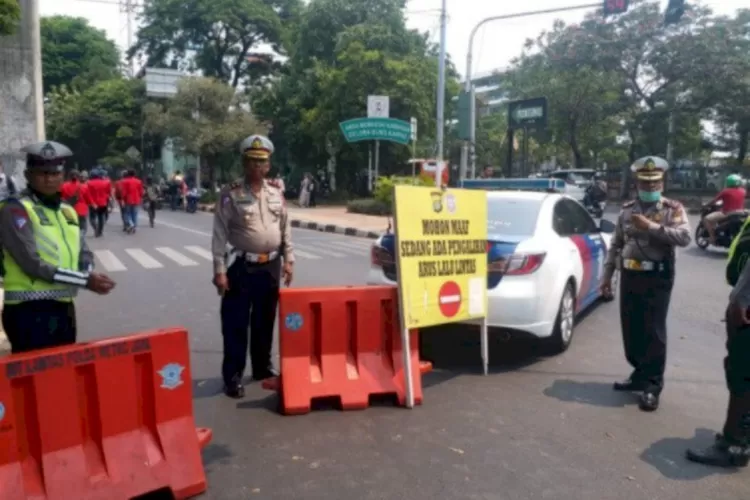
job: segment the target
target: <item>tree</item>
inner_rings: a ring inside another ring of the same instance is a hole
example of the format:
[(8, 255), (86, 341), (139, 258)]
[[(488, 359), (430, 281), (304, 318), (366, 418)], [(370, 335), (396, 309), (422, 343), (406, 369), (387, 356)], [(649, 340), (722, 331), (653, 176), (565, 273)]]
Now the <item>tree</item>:
[(620, 97), (624, 90), (620, 79), (611, 71), (607, 71), (590, 64), (571, 65), (556, 56), (563, 51), (577, 31), (577, 27), (568, 27), (558, 20), (551, 31), (542, 33), (535, 41), (528, 42), (525, 53), (517, 60), (507, 74), (511, 95), (516, 98), (547, 97), (549, 103), (548, 126), (553, 142), (566, 144), (570, 149), (574, 166), (579, 168), (589, 166), (605, 143), (613, 142), (618, 130), (617, 114), (621, 107)]
[(46, 133), (47, 137), (66, 144), (73, 150), (79, 168), (90, 168), (100, 163), (116, 166), (132, 165), (132, 161), (126, 157), (125, 152), (132, 146), (141, 149), (142, 127), (141, 108), (145, 100), (145, 89), (142, 81), (118, 78), (99, 82), (84, 90), (72, 89), (63, 85), (52, 90), (48, 95), (49, 100), (45, 110)]
[(174, 139), (178, 148), (186, 152), (200, 157), (203, 165), (208, 166), (209, 180), (213, 183), (217, 178), (217, 170), (225, 170), (226, 164), (222, 161), (227, 153), (231, 153), (231, 157), (236, 158), (234, 152), (242, 139), (254, 133), (266, 133), (265, 127), (256, 120), (248, 110), (247, 104), (242, 94), (235, 93), (235, 89), (215, 78), (185, 78), (179, 85), (177, 95), (166, 104), (150, 103), (144, 109), (146, 131), (162, 137)]
[[(301, 17), (300, 28), (290, 52), (291, 58), (282, 75), (270, 86), (254, 94), (253, 106), (259, 116), (272, 123), (272, 137), (280, 153), (279, 161), (291, 171), (298, 165), (305, 169), (326, 167), (332, 185), (350, 193), (361, 189), (362, 170), (367, 164), (368, 144), (345, 144), (339, 128), (340, 121), (365, 115), (367, 95), (390, 95), (392, 117), (408, 121), (411, 116), (418, 118), (422, 143), (434, 140), (434, 110), (437, 91), (437, 53), (424, 36), (406, 28), (403, 10), (404, 2), (399, 0), (313, 0)], [(381, 143), (381, 172), (386, 174), (405, 164), (409, 154), (409, 148), (387, 143)], [(446, 116), (451, 116), (452, 98), (458, 91), (455, 70), (448, 64), (447, 76)]]
[(287, 34), (282, 27), (286, 23), (292, 25), (301, 5), (299, 0), (147, 0), (144, 5), (136, 43), (129, 51), (128, 58), (143, 57), (147, 66), (167, 66), (190, 72), (201, 72), (204, 76), (216, 78), (234, 87), (247, 82), (248, 73), (252, 68), (267, 67), (267, 72), (273, 68), (268, 64), (258, 66), (257, 58), (248, 57), (261, 45), (269, 45), (277, 52), (283, 52), (282, 43)]
[[(631, 162), (638, 154), (664, 154), (665, 150), (647, 150), (643, 147), (644, 133), (638, 126), (649, 121), (648, 115), (670, 116), (668, 114), (695, 113), (709, 105), (707, 100), (694, 91), (696, 82), (706, 79), (706, 75), (721, 74), (721, 63), (714, 58), (716, 36), (710, 10), (699, 6), (691, 6), (679, 24), (663, 27), (659, 1), (633, 0), (629, 11), (610, 22), (603, 21), (599, 13), (589, 15), (577, 30), (571, 32), (566, 43), (559, 44), (554, 56), (560, 63), (575, 67), (585, 65), (616, 73), (624, 86), (622, 95), (625, 108), (623, 119), (630, 144), (629, 153)], [(667, 135), (667, 119), (661, 135)], [(686, 155), (689, 151), (678, 152)]]
[(21, 16), (21, 12), (19, 2), (18, 0), (0, 0), (0, 36), (5, 36), (14, 34), (16, 32)]
[(120, 69), (120, 54), (115, 42), (107, 38), (105, 32), (90, 26), (87, 19), (64, 16), (54, 16), (41, 18), (42, 61), (43, 67), (43, 89), (45, 94), (54, 88), (65, 85), (82, 89), (98, 82), (116, 77)]
[(723, 33), (725, 42), (721, 46), (721, 58), (729, 68), (723, 68), (724, 73), (720, 79), (708, 78), (703, 81), (703, 92), (708, 94), (712, 89), (716, 97), (712, 116), (719, 126), (719, 141), (726, 150), (735, 152), (736, 163), (742, 164), (747, 155), (750, 138), (750, 76), (750, 17), (750, 10), (741, 10), (734, 19), (721, 18), (716, 22), (716, 32)]

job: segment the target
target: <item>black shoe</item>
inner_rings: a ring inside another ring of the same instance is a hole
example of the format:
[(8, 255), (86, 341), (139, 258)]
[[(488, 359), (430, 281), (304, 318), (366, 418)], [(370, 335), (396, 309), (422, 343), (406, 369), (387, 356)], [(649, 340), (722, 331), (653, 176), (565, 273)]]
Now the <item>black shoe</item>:
[(638, 381), (634, 381), (630, 378), (623, 381), (614, 383), (613, 388), (615, 391), (624, 392), (636, 392), (643, 391), (646, 387), (644, 383)]
[(266, 369), (258, 372), (253, 373), (252, 379), (258, 381), (262, 381), (271, 378), (279, 376), (273, 369)]
[(642, 411), (647, 412), (652, 412), (657, 410), (659, 406), (659, 395), (655, 393), (651, 392), (643, 392), (639, 399), (639, 407)]
[(688, 449), (686, 452), (686, 458), (690, 461), (706, 465), (724, 468), (735, 468), (746, 467), (750, 459), (750, 451), (747, 447), (735, 445), (729, 442), (721, 435), (717, 434), (715, 443), (710, 447), (703, 450), (696, 450)]
[(245, 391), (243, 386), (239, 383), (233, 383), (231, 384), (225, 385), (224, 390), (225, 395), (231, 398), (236, 399), (242, 399), (245, 395)]

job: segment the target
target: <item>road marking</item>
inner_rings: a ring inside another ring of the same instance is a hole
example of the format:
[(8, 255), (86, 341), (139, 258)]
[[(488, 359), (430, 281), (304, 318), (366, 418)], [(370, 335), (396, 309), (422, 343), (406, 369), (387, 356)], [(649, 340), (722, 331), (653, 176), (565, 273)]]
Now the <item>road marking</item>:
[(336, 252), (332, 250), (327, 246), (319, 247), (321, 246), (315, 247), (316, 246), (311, 247), (305, 244), (305, 248), (308, 249), (319, 252), (323, 252), (327, 256), (338, 258), (345, 258), (348, 256), (345, 254)]
[(183, 226), (158, 220), (154, 223), (158, 226), (161, 225), (172, 228), (208, 237), (212, 237), (212, 234), (207, 232), (197, 230)]
[(300, 257), (307, 259), (316, 260), (321, 258), (320, 256), (306, 252), (302, 250), (295, 248), (293, 251), (294, 255)]
[(366, 252), (370, 250), (372, 244), (366, 243), (363, 244), (351, 242), (338, 242), (337, 245), (342, 247), (356, 251), (362, 252)]
[(124, 271), (128, 268), (116, 257), (114, 253), (108, 250), (95, 250), (94, 253), (95, 256), (104, 269), (109, 272), (113, 272)]
[(211, 252), (203, 247), (190, 245), (192, 246), (185, 246), (184, 248), (188, 251), (197, 255), (209, 261), (213, 261), (213, 257)]
[(143, 267), (149, 269), (153, 269), (165, 267), (161, 263), (152, 257), (144, 251), (140, 249), (125, 249), (126, 254), (127, 253)]
[(192, 266), (196, 266), (199, 264), (197, 262), (178, 252), (168, 247), (156, 247), (155, 250), (175, 262), (179, 265), (185, 267)]

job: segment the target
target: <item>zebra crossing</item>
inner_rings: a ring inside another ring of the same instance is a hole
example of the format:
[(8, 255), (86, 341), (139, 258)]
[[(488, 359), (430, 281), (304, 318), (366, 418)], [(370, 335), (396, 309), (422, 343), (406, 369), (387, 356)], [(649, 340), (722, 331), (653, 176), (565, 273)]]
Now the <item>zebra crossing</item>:
[[(188, 245), (176, 247), (161, 246), (149, 248), (93, 249), (97, 269), (110, 273), (122, 272), (140, 268), (149, 270), (164, 269), (175, 267), (197, 267), (212, 262), (212, 255), (209, 247), (196, 245)], [(369, 253), (372, 240), (349, 238), (339, 238), (327, 240), (302, 238), (294, 241), (295, 256), (298, 261), (315, 261), (325, 259), (357, 259), (366, 257)]]

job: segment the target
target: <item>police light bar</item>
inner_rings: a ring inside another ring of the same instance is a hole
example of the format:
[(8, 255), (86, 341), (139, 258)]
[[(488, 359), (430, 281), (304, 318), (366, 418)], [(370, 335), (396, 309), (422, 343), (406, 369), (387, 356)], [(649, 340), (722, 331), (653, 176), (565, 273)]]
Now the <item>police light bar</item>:
[(464, 180), (461, 187), (467, 189), (476, 189), (494, 191), (502, 190), (509, 191), (537, 191), (562, 193), (565, 189), (565, 181), (561, 179), (550, 178), (546, 179), (517, 178), (513, 179), (474, 179)]

